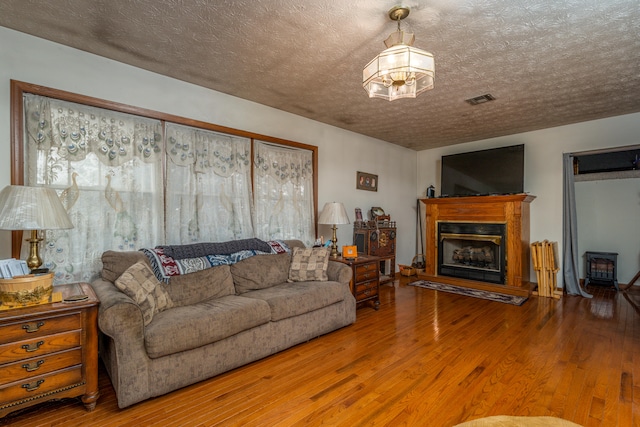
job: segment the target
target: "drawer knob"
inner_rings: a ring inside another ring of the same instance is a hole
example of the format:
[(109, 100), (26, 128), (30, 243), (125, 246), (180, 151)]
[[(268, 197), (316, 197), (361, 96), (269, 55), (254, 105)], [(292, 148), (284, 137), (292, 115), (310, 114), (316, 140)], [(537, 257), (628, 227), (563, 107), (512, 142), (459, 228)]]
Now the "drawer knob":
[(26, 324), (22, 325), (22, 329), (24, 329), (27, 333), (31, 333), (36, 332), (40, 329), (40, 327), (44, 326), (45, 322), (43, 321), (39, 321), (37, 322), (33, 322)]
[(21, 347), (27, 351), (25, 352), (33, 352), (38, 350), (40, 346), (44, 345), (44, 341), (38, 341), (37, 343), (27, 344), (22, 345)]
[(43, 379), (41, 379), (30, 383), (24, 384), (21, 387), (25, 389), (29, 392), (37, 390), (41, 384), (46, 380)]
[(37, 370), (44, 362), (44, 360), (38, 360), (38, 361), (30, 363), (26, 363), (22, 365), (22, 369), (23, 368), (28, 372), (32, 372)]

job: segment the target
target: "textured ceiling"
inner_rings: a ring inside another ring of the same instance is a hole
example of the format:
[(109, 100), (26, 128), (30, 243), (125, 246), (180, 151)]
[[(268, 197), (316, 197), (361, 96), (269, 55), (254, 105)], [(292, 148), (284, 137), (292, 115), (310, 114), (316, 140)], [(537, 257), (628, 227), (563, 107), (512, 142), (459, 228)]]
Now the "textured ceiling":
[[(640, 111), (640, 0), (406, 0), (412, 11), (401, 27), (416, 34), (415, 46), (433, 53), (436, 61), (435, 88), (414, 99), (392, 101), (369, 99), (361, 84), (363, 67), (384, 48), (383, 40), (397, 28), (386, 13), (399, 2), (383, 0), (250, 0), (228, 1), (188, 0), (61, 0), (53, 1), (3, 0), (0, 4), (0, 25), (99, 55), (416, 150), (420, 150)], [(492, 94), (497, 100), (472, 107), (463, 100), (487, 93)]]

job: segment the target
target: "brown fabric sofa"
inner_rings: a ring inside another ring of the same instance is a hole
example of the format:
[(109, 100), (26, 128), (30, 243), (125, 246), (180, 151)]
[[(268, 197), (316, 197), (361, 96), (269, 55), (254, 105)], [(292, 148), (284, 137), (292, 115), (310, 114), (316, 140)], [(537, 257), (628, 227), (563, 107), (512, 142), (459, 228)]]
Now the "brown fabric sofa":
[[(138, 305), (113, 284), (121, 274), (138, 261), (148, 261), (143, 252), (122, 252), (108, 251), (103, 254), (102, 277), (91, 284), (100, 300), (98, 322), (101, 333), (100, 353), (116, 392), (119, 407), (123, 408), (146, 399), (164, 394), (246, 364), (355, 322), (355, 300), (350, 291), (351, 269), (344, 264), (330, 261), (327, 272), (329, 280), (324, 282), (287, 282), (292, 254), (256, 255), (232, 265), (215, 267), (173, 278), (163, 286), (172, 299), (174, 306), (155, 315), (148, 325), (144, 326), (142, 313)], [(299, 241), (285, 241), (291, 247), (304, 245)]]

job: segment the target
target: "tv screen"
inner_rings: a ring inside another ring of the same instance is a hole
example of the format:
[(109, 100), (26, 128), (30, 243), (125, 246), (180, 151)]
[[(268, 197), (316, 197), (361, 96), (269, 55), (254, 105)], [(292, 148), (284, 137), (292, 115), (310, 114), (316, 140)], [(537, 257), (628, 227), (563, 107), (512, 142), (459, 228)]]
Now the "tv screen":
[(442, 156), (441, 183), (441, 197), (460, 196), (493, 195), (516, 194), (524, 192), (524, 145), (511, 146), (452, 155)]

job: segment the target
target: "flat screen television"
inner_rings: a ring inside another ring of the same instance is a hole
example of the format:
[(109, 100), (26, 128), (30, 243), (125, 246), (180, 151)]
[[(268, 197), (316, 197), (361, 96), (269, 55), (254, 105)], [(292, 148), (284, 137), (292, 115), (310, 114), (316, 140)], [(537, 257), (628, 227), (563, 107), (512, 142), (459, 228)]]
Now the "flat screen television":
[(441, 197), (515, 194), (524, 193), (524, 144), (450, 155), (442, 156), (441, 181)]

